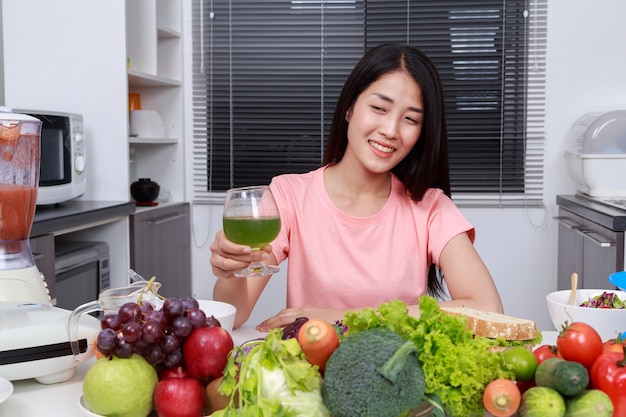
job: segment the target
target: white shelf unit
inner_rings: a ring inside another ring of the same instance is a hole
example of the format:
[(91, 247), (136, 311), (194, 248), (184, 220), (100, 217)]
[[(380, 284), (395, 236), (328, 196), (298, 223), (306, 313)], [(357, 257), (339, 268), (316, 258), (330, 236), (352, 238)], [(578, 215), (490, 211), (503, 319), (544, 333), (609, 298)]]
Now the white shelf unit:
[(147, 137), (129, 136), (129, 184), (140, 178), (150, 178), (164, 188), (170, 191), (173, 201), (184, 201), (184, 190), (183, 97), (182, 74), (183, 69), (182, 9), (181, 0), (126, 0), (126, 46), (128, 58), (128, 92), (140, 94), (142, 110), (156, 110), (165, 125), (165, 137)]

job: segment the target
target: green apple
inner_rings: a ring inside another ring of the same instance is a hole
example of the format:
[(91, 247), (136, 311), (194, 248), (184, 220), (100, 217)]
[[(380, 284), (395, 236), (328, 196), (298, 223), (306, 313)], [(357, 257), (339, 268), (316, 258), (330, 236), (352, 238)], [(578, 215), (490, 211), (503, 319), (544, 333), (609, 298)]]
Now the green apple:
[(157, 371), (140, 355), (135, 354), (128, 358), (120, 358), (114, 355), (99, 359), (88, 369), (83, 382), (83, 397), (86, 405), (94, 413), (109, 417), (147, 417), (153, 409), (153, 393), (158, 381)]

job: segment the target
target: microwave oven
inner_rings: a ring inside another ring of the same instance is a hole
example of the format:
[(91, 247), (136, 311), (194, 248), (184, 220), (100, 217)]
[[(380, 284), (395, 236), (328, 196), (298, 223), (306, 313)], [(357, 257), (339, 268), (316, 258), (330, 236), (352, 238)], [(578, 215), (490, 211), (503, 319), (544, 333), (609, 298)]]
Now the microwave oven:
[(19, 109), (11, 109), (17, 113), (28, 114), (42, 121), (41, 134), (39, 184), (37, 196), (37, 205), (47, 205), (60, 203), (82, 196), (86, 189), (86, 150), (82, 115), (73, 113)]
[(55, 261), (56, 307), (72, 310), (85, 303), (97, 300), (101, 291), (110, 287), (110, 268), (109, 247), (106, 242), (65, 240), (58, 237), (55, 241)]

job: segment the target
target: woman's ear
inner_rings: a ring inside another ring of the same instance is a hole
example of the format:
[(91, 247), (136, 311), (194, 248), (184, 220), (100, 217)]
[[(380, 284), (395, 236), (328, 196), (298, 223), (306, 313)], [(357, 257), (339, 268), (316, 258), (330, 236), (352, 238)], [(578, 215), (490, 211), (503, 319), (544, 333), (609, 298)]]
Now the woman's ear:
[(350, 121), (352, 108), (348, 109), (348, 111), (346, 111), (345, 119), (348, 123)]

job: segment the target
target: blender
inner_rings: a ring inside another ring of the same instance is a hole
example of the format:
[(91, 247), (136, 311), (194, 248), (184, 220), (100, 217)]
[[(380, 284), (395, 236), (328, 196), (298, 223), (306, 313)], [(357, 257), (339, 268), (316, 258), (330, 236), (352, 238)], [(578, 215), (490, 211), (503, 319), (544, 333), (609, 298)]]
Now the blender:
[(95, 355), (93, 345), (100, 328), (98, 319), (88, 316), (82, 319), (78, 334), (78, 356), (73, 353), (70, 342), (68, 321), (72, 312), (52, 305), (45, 279), (36, 266), (30, 247), (30, 236), (36, 205), (39, 175), (41, 122), (33, 116), (12, 113), (0, 107), (0, 376), (10, 380), (16, 380), (34, 378), (41, 383), (48, 384), (69, 380), (73, 375), (77, 364)]
[(39, 177), (40, 136), (41, 122), (34, 117), (18, 114), (0, 113), (0, 301), (20, 301), (47, 304), (51, 302), (45, 281), (36, 266), (30, 248), (29, 238), (36, 206), (37, 189)]

